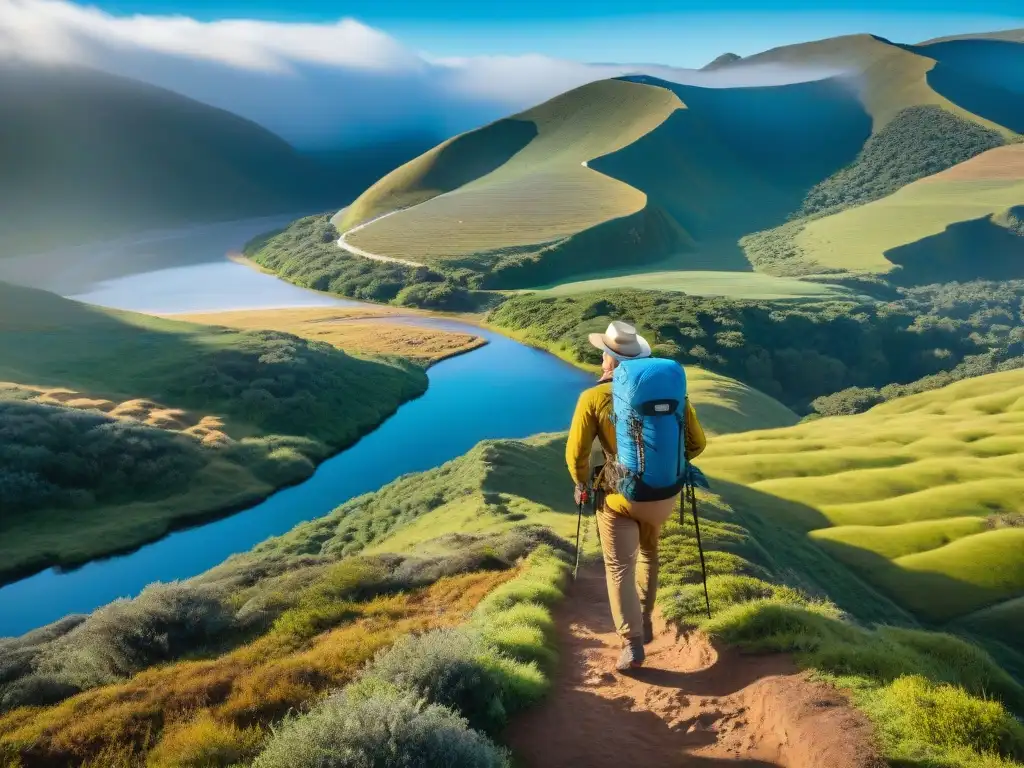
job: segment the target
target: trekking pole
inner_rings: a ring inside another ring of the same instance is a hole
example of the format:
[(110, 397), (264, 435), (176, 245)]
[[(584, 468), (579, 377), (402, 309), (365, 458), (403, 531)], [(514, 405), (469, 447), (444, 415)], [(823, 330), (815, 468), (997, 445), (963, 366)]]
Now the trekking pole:
[(578, 521), (576, 539), (576, 553), (575, 564), (572, 576), (573, 581), (576, 581), (580, 560), (580, 542), (581, 526), (583, 509), (585, 501), (582, 497), (578, 505)]
[[(699, 554), (702, 572), (703, 585), (706, 602), (707, 613), (709, 620), (711, 617), (711, 613), (709, 596), (707, 582), (707, 575), (704, 555), (702, 547), (697, 510), (696, 490), (695, 486), (691, 484), (688, 488), (694, 521)], [(682, 515), (682, 504), (680, 504), (681, 510)]]

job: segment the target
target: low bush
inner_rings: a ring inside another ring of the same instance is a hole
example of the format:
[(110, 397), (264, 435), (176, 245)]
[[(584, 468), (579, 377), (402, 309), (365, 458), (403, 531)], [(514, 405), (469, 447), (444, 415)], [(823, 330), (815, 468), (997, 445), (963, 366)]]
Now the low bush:
[(370, 668), (367, 676), (413, 692), (430, 701), (464, 714), (472, 727), (494, 734), (506, 722), (507, 716), (501, 694), (502, 687), (497, 668), (497, 659), (479, 634), (462, 628), (437, 630), (423, 635), (404, 638), (376, 658)]
[(537, 701), (547, 691), (548, 679), (535, 662), (553, 662), (551, 635), (553, 623), (548, 607), (560, 596), (569, 567), (551, 547), (540, 546), (525, 559), (520, 576), (498, 588), (478, 604), (468, 624), (405, 637), (377, 655), (357, 679), (342, 692), (307, 715), (296, 717), (275, 733), (253, 768), (402, 765), (407, 766), (474, 766), (507, 765), (507, 754), (468, 726), (495, 733), (505, 724), (508, 715)]
[(328, 700), (308, 714), (293, 718), (277, 729), (265, 750), (253, 762), (253, 768), (334, 768), (398, 766), (405, 768), (433, 768), (438, 765), (453, 768), (505, 768), (511, 764), (507, 753), (481, 734), (471, 729), (466, 720), (445, 707), (425, 702), (413, 693), (380, 689), (372, 695), (341, 693)]
[(35, 664), (38, 675), (81, 690), (123, 679), (156, 663), (171, 660), (211, 642), (232, 626), (232, 613), (216, 592), (182, 583), (158, 584), (147, 587), (137, 598), (118, 600), (94, 612), (81, 624), (49, 645)]
[(233, 724), (218, 722), (207, 712), (194, 719), (166, 727), (159, 742), (149, 754), (146, 763), (147, 768), (210, 768), (235, 765), (250, 761), (258, 754), (265, 739), (264, 731), (258, 727), (241, 728)]
[(795, 304), (713, 297), (698, 297), (669, 292), (620, 289), (563, 297), (529, 294), (515, 295), (489, 314), (489, 321), (534, 343), (553, 348), (582, 363), (600, 363), (600, 355), (587, 341), (588, 333), (603, 330), (611, 318), (630, 321), (653, 342), (657, 354), (733, 377), (778, 399), (801, 414), (813, 410), (829, 415), (858, 412), (880, 401), (946, 385), (957, 380), (1024, 365), (1024, 281), (991, 282), (979, 281), (900, 289), (897, 301), (833, 300)]
[(981, 126), (934, 105), (919, 105), (903, 109), (885, 126), (868, 140), (854, 162), (815, 186), (806, 196), (800, 215), (839, 210), (879, 199), (914, 181), (940, 172), (986, 151), (1004, 145), (1004, 140), (998, 132)]
[(947, 684), (935, 684), (920, 675), (901, 676), (878, 692), (876, 711), (881, 719), (888, 720), (892, 729), (901, 734), (907, 741), (955, 749), (966, 748), (981, 755), (992, 754), (1024, 760), (1024, 726), (1005, 710), (1001, 703), (972, 696), (962, 688)]
[(7, 516), (19, 517), (41, 508), (87, 506), (97, 503), (140, 498), (157, 498), (187, 485), (195, 474), (208, 460), (199, 442), (193, 438), (142, 424), (118, 420), (99, 412), (24, 401), (5, 401), (0, 398), (0, 507)]

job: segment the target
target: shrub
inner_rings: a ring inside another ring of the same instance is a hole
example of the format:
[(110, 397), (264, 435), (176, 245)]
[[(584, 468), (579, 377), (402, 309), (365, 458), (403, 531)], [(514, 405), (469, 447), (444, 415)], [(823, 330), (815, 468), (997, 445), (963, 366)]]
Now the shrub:
[(804, 202), (802, 214), (818, 213), (862, 204), (883, 197), (916, 180), (942, 171), (990, 149), (1001, 146), (1004, 142), (1000, 134), (934, 105), (920, 105), (906, 108), (877, 133), (868, 140), (854, 162), (811, 189)]
[(437, 630), (416, 636), (407, 636), (376, 657), (367, 674), (376, 679), (416, 693), (431, 702), (448, 707), (465, 715), (474, 728), (495, 732), (506, 721), (506, 710), (501, 697), (502, 686), (493, 653), (478, 633), (459, 628)]
[[(767, 600), (787, 604), (803, 604), (808, 601), (800, 592), (790, 587), (777, 585), (757, 578), (743, 575), (725, 574), (721, 575), (709, 575), (707, 584), (708, 596), (713, 614), (735, 605), (755, 600)], [(665, 618), (676, 621), (690, 621), (701, 620), (706, 617), (707, 609), (703, 583), (686, 584), (665, 590), (659, 596)]]
[(136, 599), (116, 601), (96, 611), (83, 623), (53, 643), (41, 656), (39, 672), (82, 689), (111, 682), (128, 676), (157, 662), (170, 660), (210, 642), (232, 625), (232, 613), (213, 590), (182, 583), (157, 584), (147, 587)]
[(147, 768), (225, 768), (254, 758), (259, 752), (264, 740), (264, 732), (258, 727), (240, 728), (232, 723), (220, 723), (206, 712), (194, 719), (166, 727), (159, 742), (147, 757)]
[(157, 498), (187, 483), (207, 461), (203, 448), (192, 438), (146, 425), (118, 420), (102, 413), (33, 402), (0, 400), (0, 506), (6, 514), (20, 515), (45, 507), (65, 507), (124, 498), (133, 494)]
[(344, 692), (329, 699), (306, 716), (292, 718), (276, 731), (266, 749), (253, 763), (253, 768), (381, 768), (401, 765), (405, 768), (432, 768), (437, 765), (455, 768), (506, 768), (510, 763), (508, 755), (482, 735), (470, 729), (466, 721), (445, 707), (424, 702), (413, 694), (379, 689), (369, 695), (356, 689), (353, 693)]

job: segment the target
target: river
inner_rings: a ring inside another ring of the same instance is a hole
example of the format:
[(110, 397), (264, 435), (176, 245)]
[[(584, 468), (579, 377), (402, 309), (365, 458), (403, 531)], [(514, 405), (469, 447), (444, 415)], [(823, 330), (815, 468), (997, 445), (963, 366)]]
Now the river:
[[(474, 351), (431, 367), (427, 394), (402, 406), (394, 416), (350, 448), (326, 462), (305, 483), (280, 491), (258, 505), (220, 520), (177, 531), (130, 554), (94, 561), (73, 570), (50, 569), (0, 588), (0, 636), (18, 635), (72, 613), (84, 613), (118, 598), (135, 596), (150, 582), (190, 578), (272, 536), (282, 534), (300, 522), (322, 516), (352, 497), (374, 490), (404, 474), (425, 470), (461, 455), (482, 439), (519, 437), (566, 429), (577, 397), (591, 377), (551, 355), (474, 326), (446, 319), (424, 318), (415, 323), (483, 335), (490, 343)], [(158, 313), (356, 304), (307, 291), (227, 259), (250, 237), (288, 222), (288, 217), (210, 225), (119, 240), (107, 250), (100, 246), (46, 255), (51, 270), (28, 266), (27, 259), (0, 265), (0, 279), (14, 280), (108, 307)]]

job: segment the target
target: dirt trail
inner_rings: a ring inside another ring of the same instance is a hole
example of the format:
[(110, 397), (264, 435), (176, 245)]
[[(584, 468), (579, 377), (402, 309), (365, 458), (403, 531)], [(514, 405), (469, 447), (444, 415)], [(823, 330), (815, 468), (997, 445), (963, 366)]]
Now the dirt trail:
[(650, 646), (644, 668), (629, 676), (611, 673), (620, 648), (608, 611), (602, 565), (583, 568), (557, 616), (561, 667), (550, 698), (541, 706), (518, 718), (505, 733), (509, 744), (530, 768), (586, 767), (591, 768), (670, 768), (674, 766), (701, 768), (729, 765), (798, 768), (874, 768), (884, 765), (873, 746), (871, 726), (839, 693), (800, 674), (790, 659), (782, 655), (746, 656), (730, 650), (718, 650), (700, 633), (679, 634), (662, 622), (656, 623), (656, 638)]

